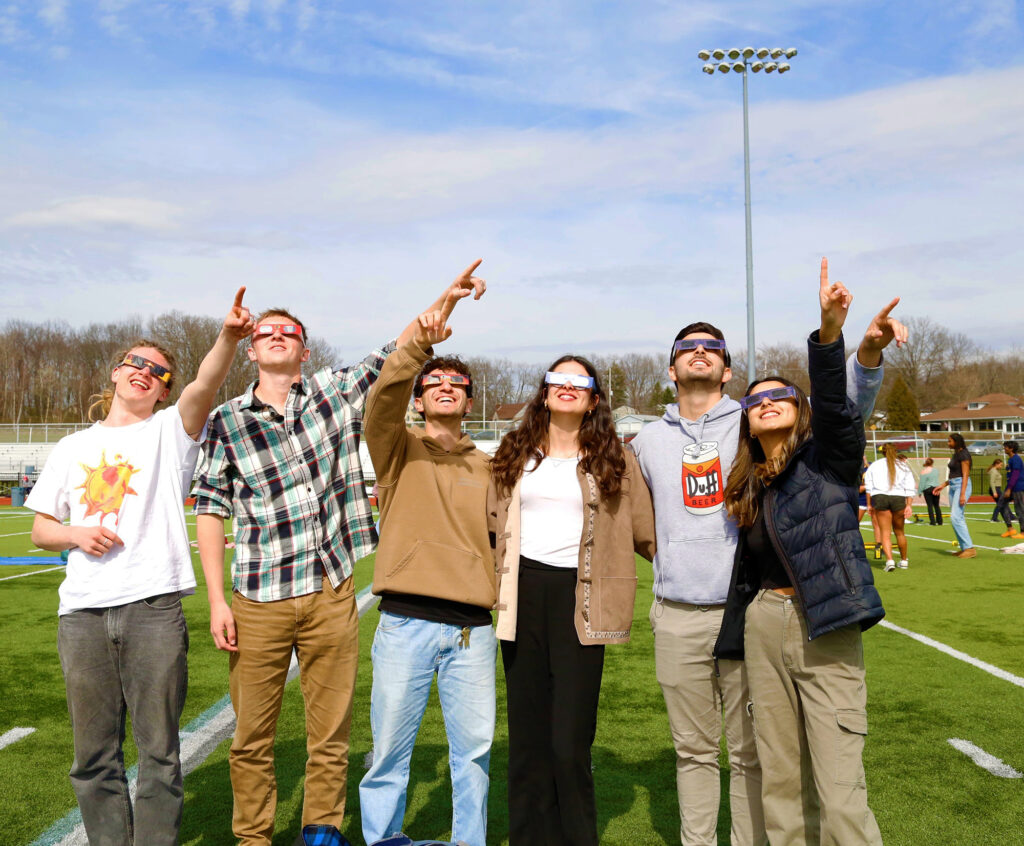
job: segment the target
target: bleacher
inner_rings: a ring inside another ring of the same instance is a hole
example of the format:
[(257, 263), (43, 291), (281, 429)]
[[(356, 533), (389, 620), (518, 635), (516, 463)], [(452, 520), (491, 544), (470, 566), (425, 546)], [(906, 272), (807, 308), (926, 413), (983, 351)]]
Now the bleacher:
[(50, 453), (54, 447), (56, 443), (0, 443), (0, 481), (20, 481), (27, 468), (31, 467), (35, 469), (28, 474), (33, 482), (36, 479)]

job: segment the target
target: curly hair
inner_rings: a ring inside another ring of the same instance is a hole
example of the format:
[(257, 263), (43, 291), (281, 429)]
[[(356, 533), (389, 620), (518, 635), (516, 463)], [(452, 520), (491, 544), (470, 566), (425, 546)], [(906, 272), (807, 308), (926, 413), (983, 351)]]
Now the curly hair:
[[(148, 339), (138, 339), (125, 349), (117, 353), (113, 366), (115, 368), (121, 365), (126, 355), (137, 349), (145, 347), (155, 349), (162, 354), (167, 361), (171, 372), (171, 377), (165, 386), (170, 390), (174, 383), (174, 375), (177, 370), (177, 364), (176, 357), (166, 348), (158, 342)], [(91, 402), (87, 411), (87, 418), (93, 422), (105, 419), (110, 411), (115, 393), (113, 388), (107, 387), (100, 392), (90, 396)]]
[(423, 365), (414, 383), (413, 392), (413, 397), (421, 397), (423, 392), (422, 378), (435, 370), (448, 371), (470, 377), (470, 383), (466, 389), (467, 398), (472, 398), (472, 377), (469, 367), (459, 356), (450, 355), (448, 356), (438, 356), (430, 359)]
[(766, 456), (759, 440), (751, 436), (748, 413), (743, 411), (740, 422), (739, 442), (735, 459), (727, 481), (724, 497), (727, 511), (741, 529), (752, 526), (757, 517), (761, 491), (764, 484), (778, 475), (799, 446), (811, 436), (811, 409), (807, 396), (801, 388), (790, 380), (778, 375), (770, 375), (756, 380), (748, 385), (744, 396), (749, 396), (755, 387), (768, 382), (776, 382), (796, 388), (798, 410), (797, 419), (783, 445), (781, 455), (770, 461)]
[[(578, 434), (581, 455), (580, 466), (583, 471), (594, 476), (602, 497), (611, 499), (619, 494), (626, 467), (622, 444), (618, 438), (611, 412), (596, 369), (592, 363), (583, 357), (569, 354), (561, 357), (550, 365), (549, 371), (566, 362), (575, 362), (581, 365), (594, 380), (593, 396), (599, 401), (583, 419)], [(531, 458), (538, 462), (544, 459), (547, 450), (550, 414), (545, 405), (548, 388), (542, 375), (536, 392), (527, 405), (521, 424), (504, 437), (492, 461), (491, 468), (492, 476), (499, 491), (506, 494), (512, 490), (524, 471), (524, 467)]]

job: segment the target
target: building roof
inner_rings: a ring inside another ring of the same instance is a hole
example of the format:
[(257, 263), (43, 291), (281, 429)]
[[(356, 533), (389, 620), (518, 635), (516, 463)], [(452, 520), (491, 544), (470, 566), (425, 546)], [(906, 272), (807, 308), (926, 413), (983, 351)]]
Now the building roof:
[[(935, 421), (1012, 418), (1024, 419), (1024, 399), (1003, 393), (991, 393), (927, 414), (921, 415), (921, 422)], [(976, 408), (968, 408), (976, 405), (981, 406)]]
[(499, 420), (511, 420), (516, 419), (525, 408), (527, 403), (500, 404), (496, 409), (494, 415), (494, 419)]

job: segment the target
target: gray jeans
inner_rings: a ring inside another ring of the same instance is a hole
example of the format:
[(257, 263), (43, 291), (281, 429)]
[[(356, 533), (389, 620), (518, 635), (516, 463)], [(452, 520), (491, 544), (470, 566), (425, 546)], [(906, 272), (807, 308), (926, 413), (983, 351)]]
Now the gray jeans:
[[(186, 696), (188, 633), (178, 593), (168, 593), (116, 607), (79, 610), (59, 617), (58, 648), (65, 680), (74, 741), (74, 760), (70, 774), (90, 843), (111, 846), (177, 844), (183, 803), (183, 786), (179, 752), (179, 722)], [(134, 815), (126, 777), (122, 746), (125, 735), (126, 713), (130, 713), (139, 759)]]

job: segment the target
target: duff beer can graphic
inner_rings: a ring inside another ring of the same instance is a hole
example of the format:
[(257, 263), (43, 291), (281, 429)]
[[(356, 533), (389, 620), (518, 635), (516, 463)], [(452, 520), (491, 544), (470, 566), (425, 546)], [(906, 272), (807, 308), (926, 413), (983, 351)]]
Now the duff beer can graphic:
[(717, 442), (704, 442), (683, 447), (682, 484), (685, 509), (691, 513), (699, 515), (706, 515), (720, 511), (724, 504), (724, 489), (719, 452)]

